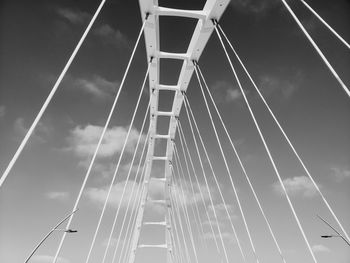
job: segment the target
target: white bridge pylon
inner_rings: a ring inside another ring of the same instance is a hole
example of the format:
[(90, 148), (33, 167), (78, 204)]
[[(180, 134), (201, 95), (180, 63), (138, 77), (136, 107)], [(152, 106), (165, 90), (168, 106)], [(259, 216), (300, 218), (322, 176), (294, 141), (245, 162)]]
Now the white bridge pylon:
[[(131, 247), (131, 255), (129, 259), (129, 263), (135, 262), (135, 258), (138, 248), (167, 249), (167, 262), (174, 262), (173, 247), (172, 241), (173, 239), (171, 226), (170, 222), (171, 212), (170, 187), (172, 182), (171, 173), (172, 175), (173, 143), (178, 125), (178, 118), (184, 99), (184, 94), (187, 90), (191, 78), (194, 72), (194, 61), (198, 61), (210, 37), (214, 30), (213, 20), (219, 20), (230, 2), (229, 0), (207, 0), (203, 10), (183, 10), (157, 6), (159, 1), (149, 0), (139, 0), (141, 14), (143, 21), (147, 20), (144, 29), (145, 43), (147, 54), (147, 58), (151, 63), (149, 73), (150, 101), (150, 118), (148, 150), (146, 160), (146, 167), (144, 181), (145, 190), (142, 194), (140, 208), (138, 212)], [(151, 224), (165, 228), (165, 244), (149, 245), (151, 244), (139, 244), (140, 235), (142, 226), (146, 227), (152, 223), (143, 222), (143, 217), (151, 176), (152, 162), (155, 160), (164, 160), (165, 169), (164, 180), (165, 184), (164, 188), (165, 220), (165, 224)], [(182, 53), (174, 53), (163, 50), (160, 50), (159, 27), (159, 16), (171, 16), (193, 18), (198, 20), (190, 42), (186, 52)], [(169, 59), (182, 60), (183, 62), (179, 77), (176, 85), (165, 85), (159, 82), (160, 64), (160, 59)], [(159, 111), (158, 104), (160, 90), (174, 91), (175, 95), (173, 100), (172, 109), (170, 112)], [(159, 134), (157, 130), (157, 120), (159, 116), (166, 116), (170, 118), (169, 126), (167, 134)], [(154, 156), (155, 140), (167, 140), (166, 156)]]

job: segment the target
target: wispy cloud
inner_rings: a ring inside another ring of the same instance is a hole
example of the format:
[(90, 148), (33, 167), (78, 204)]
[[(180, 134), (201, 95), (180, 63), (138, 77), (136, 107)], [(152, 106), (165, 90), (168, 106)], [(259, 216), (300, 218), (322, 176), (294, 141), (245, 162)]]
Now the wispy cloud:
[(174, 183), (172, 186), (172, 192), (173, 198), (177, 197), (176, 198), (181, 205), (189, 205), (202, 202), (202, 198), (201, 193), (202, 191), (204, 202), (210, 201), (209, 200), (209, 194), (205, 185), (194, 185), (193, 187), (193, 191), (192, 193), (192, 188), (190, 182), (185, 180), (181, 180), (181, 184), (180, 186), (180, 182)]
[[(63, 150), (74, 152), (73, 153), (77, 156), (84, 159), (91, 156), (94, 152), (98, 142), (103, 130), (103, 126), (91, 125), (85, 126), (77, 126), (70, 131), (70, 134), (66, 140), (68, 143), (70, 145)], [(113, 126), (115, 127), (108, 128), (106, 132), (103, 140), (99, 150), (98, 157), (103, 158), (108, 158), (113, 156), (121, 151), (128, 132), (128, 128), (121, 126)], [(132, 127), (129, 137), (128, 143), (126, 148), (126, 152), (133, 153), (135, 146), (140, 134), (138, 130)], [(143, 134), (142, 141), (146, 138)]]
[(332, 174), (336, 180), (336, 181), (340, 182), (344, 180), (345, 179), (350, 178), (350, 170), (348, 168), (342, 167), (331, 167), (331, 170)]
[(234, 87), (232, 83), (226, 82), (228, 81), (219, 80), (212, 84), (211, 87), (213, 91), (213, 95), (218, 103), (228, 103), (236, 101), (242, 98), (242, 95), (239, 89)]
[(241, 12), (251, 13), (263, 15), (267, 13), (270, 9), (276, 6), (279, 2), (280, 1), (274, 0), (232, 0), (231, 3), (231, 7)]
[[(297, 176), (299, 177), (288, 178), (283, 180), (283, 183), (286, 189), (289, 194), (301, 196), (306, 197), (313, 197), (317, 192), (317, 191), (312, 183), (308, 177), (304, 176)], [(273, 185), (274, 190), (279, 194), (283, 194), (283, 190), (279, 182), (275, 182)], [(320, 188), (323, 186), (319, 185), (317, 186)]]
[(87, 23), (91, 16), (89, 13), (77, 10), (73, 10), (66, 8), (58, 8), (56, 11), (58, 15), (68, 21), (73, 24), (79, 25)]
[(129, 41), (127, 37), (119, 30), (115, 29), (111, 26), (107, 24), (103, 24), (105, 25), (98, 26), (93, 32), (94, 35), (100, 37), (103, 41), (106, 44), (111, 45), (117, 48), (128, 48), (129, 46)]
[(3, 118), (5, 116), (6, 112), (6, 107), (4, 105), (0, 105), (0, 118)]
[(93, 97), (97, 99), (104, 100), (110, 98), (112, 98), (112, 96), (114, 92), (119, 85), (119, 81), (110, 81), (98, 75), (93, 75), (92, 77), (88, 78), (80, 78), (82, 77), (77, 78), (70, 75), (66, 77), (63, 84), (71, 89), (77, 89), (85, 92), (93, 96)]
[[(34, 263), (49, 263), (53, 262), (54, 257), (49, 255), (34, 255), (31, 260)], [(69, 263), (71, 262), (67, 259), (62, 257), (58, 257), (57, 262), (58, 263)]]
[[(221, 233), (222, 238), (230, 243), (236, 243), (235, 237), (234, 234), (229, 232), (224, 231)], [(220, 240), (220, 236), (219, 233), (215, 233), (214, 236), (212, 232), (207, 232), (204, 234), (204, 238), (207, 239), (213, 239)]]
[[(36, 128), (33, 135), (31, 137), (31, 141), (42, 143), (46, 142), (46, 138), (50, 135), (51, 129), (49, 126), (45, 125), (41, 122), (40, 121)], [(16, 139), (20, 140), (24, 137), (28, 130), (30, 126), (26, 124), (24, 118), (20, 117), (15, 120), (15, 121), (13, 125), (14, 135), (15, 135)]]
[(312, 246), (312, 250), (316, 253), (327, 253), (332, 251), (327, 247), (321, 244), (317, 244)]
[[(111, 25), (107, 24), (97, 24), (92, 31), (92, 35), (94, 36), (96, 40), (102, 41), (103, 44), (110, 45), (118, 49), (123, 48), (129, 48), (129, 41), (127, 37), (118, 29), (113, 28)], [(62, 20), (74, 25), (78, 25), (78, 26), (87, 24), (91, 18), (90, 14), (86, 12), (78, 10), (74, 10), (66, 8), (59, 8), (55, 11), (61, 18)], [(64, 28), (69, 29), (69, 26)]]
[(272, 75), (264, 75), (260, 77), (260, 81), (259, 88), (260, 86), (262, 92), (265, 97), (278, 96), (279, 99), (283, 98), (284, 100), (291, 98), (297, 90), (298, 90), (303, 79), (303, 73), (299, 72), (295, 74), (289, 79), (284, 79), (280, 77)]
[(69, 193), (67, 192), (47, 192), (46, 194), (47, 198), (55, 200), (64, 201), (68, 199), (69, 197)]
[[(234, 221), (237, 217), (234, 213), (234, 208), (232, 205), (228, 204), (226, 206), (222, 203), (220, 203), (213, 205), (215, 206), (210, 205), (207, 207), (209, 216), (209, 221), (208, 219), (203, 222), (204, 225), (212, 225), (217, 226), (218, 224), (222, 227), (226, 226), (229, 222), (230, 219)], [(214, 208), (218, 219), (218, 222), (216, 222), (214, 211)], [(229, 216), (227, 215), (226, 210), (227, 209)]]
[[(128, 181), (125, 186), (125, 180), (114, 185), (112, 189), (108, 203), (111, 206), (117, 208), (120, 204), (120, 206), (125, 208), (128, 202), (129, 198), (135, 199), (137, 197), (136, 190), (139, 182), (135, 182), (135, 186), (133, 195), (131, 195), (132, 191), (132, 186), (134, 183), (134, 181)], [(104, 186), (106, 187), (98, 188), (88, 188), (85, 193), (85, 197), (86, 196), (88, 200), (101, 207), (104, 203), (106, 199), (108, 192), (109, 186)], [(122, 200), (122, 194), (123, 190), (124, 186), (125, 188), (124, 198)]]
[[(129, 199), (133, 200), (139, 196), (136, 190), (138, 189), (140, 182), (136, 182), (132, 180), (127, 181), (129, 182), (122, 181), (115, 184), (112, 189), (108, 203), (112, 207), (116, 208), (120, 206), (126, 210), (128, 202)], [(104, 203), (108, 194), (109, 186), (98, 188), (88, 188), (85, 194), (86, 198), (92, 203), (101, 207)], [(164, 182), (157, 181), (151, 180), (149, 185), (148, 200), (164, 200), (164, 191), (165, 187)], [(165, 208), (163, 204), (148, 202), (146, 207), (152, 210), (151, 211), (158, 213), (163, 213)], [(124, 187), (125, 187), (124, 197), (122, 199), (122, 195)], [(132, 190), (133, 184), (135, 184), (133, 192)], [(133, 203), (131, 201), (130, 205)]]

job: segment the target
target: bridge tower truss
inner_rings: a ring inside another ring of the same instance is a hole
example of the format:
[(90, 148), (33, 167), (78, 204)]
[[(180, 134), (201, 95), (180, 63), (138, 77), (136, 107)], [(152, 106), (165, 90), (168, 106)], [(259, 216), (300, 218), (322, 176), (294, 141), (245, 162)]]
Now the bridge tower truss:
[[(144, 249), (150, 248), (167, 250), (167, 263), (173, 263), (175, 259), (172, 241), (173, 240), (172, 231), (170, 220), (171, 212), (170, 189), (172, 182), (172, 170), (173, 146), (177, 128), (177, 122), (187, 89), (194, 70), (194, 61), (198, 61), (210, 37), (214, 30), (213, 20), (219, 20), (230, 2), (229, 0), (208, 0), (202, 10), (183, 10), (158, 6), (158, 0), (139, 0), (141, 14), (143, 21), (147, 18), (144, 31), (147, 60), (151, 62), (149, 73), (150, 101), (150, 113), (149, 136), (144, 183), (144, 190), (141, 197), (141, 204), (137, 214), (136, 223), (131, 243), (131, 253), (129, 259), (129, 263), (134, 263), (138, 247)], [(176, 53), (160, 50), (159, 25), (159, 16), (171, 16), (197, 19), (197, 23), (186, 52), (184, 53)], [(163, 85), (159, 80), (161, 59), (171, 59), (183, 61), (181, 70), (176, 85)], [(165, 228), (165, 244), (159, 244), (155, 245), (139, 243), (141, 230), (143, 226), (147, 227), (147, 225), (153, 225)], [(144, 222), (144, 214), (146, 203), (151, 201), (164, 204), (165, 208), (164, 222)], [(150, 180), (159, 180), (164, 182), (164, 200), (148, 200), (148, 193)], [(158, 106), (159, 98), (159, 91), (163, 90), (176, 92), (172, 104), (172, 110), (169, 112), (160, 111)], [(153, 160), (164, 161), (165, 169), (164, 178), (152, 178), (151, 173)], [(159, 116), (165, 116), (170, 118), (168, 132), (167, 134), (159, 134), (157, 130), (157, 121)], [(166, 140), (166, 152), (165, 156), (154, 156), (156, 140)]]

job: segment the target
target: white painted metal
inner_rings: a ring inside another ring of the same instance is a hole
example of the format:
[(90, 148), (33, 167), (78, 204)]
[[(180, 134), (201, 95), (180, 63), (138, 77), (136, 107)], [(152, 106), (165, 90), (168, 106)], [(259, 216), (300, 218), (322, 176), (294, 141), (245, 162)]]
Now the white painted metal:
[[(146, 202), (159, 202), (162, 200), (149, 200), (147, 196), (149, 185), (151, 168), (153, 160), (163, 160), (165, 164), (165, 174), (163, 180), (165, 179), (165, 199), (163, 202), (167, 208), (165, 214), (166, 230), (165, 237), (167, 252), (167, 262), (172, 263), (174, 258), (172, 250), (172, 230), (170, 224), (171, 203), (170, 200), (170, 187), (172, 182), (171, 175), (171, 162), (173, 155), (173, 141), (176, 135), (177, 121), (182, 105), (184, 98), (183, 94), (187, 89), (194, 70), (193, 61), (198, 61), (214, 29), (212, 19), (219, 20), (230, 1), (228, 0), (207, 0), (203, 10), (182, 10), (158, 6), (158, 0), (139, 0), (142, 19), (145, 20), (147, 13), (148, 16), (144, 31), (147, 55), (147, 59), (152, 61), (149, 74), (150, 92), (150, 103), (151, 107), (150, 112), (150, 133), (149, 146), (147, 156), (147, 166), (145, 174), (145, 190), (142, 196), (141, 206), (139, 210), (133, 237), (131, 249), (132, 249), (129, 263), (134, 263), (137, 247), (152, 247), (152, 245), (138, 245), (144, 210)], [(198, 19), (197, 24), (186, 53), (176, 53), (160, 50), (159, 31), (159, 16), (172, 16)], [(177, 85), (165, 85), (159, 82), (160, 59), (169, 59), (182, 60), (183, 62)], [(175, 91), (175, 94), (171, 111), (167, 112), (158, 110), (159, 90), (164, 90)], [(168, 134), (158, 134), (156, 129), (158, 116), (165, 116), (170, 119), (168, 131)], [(167, 140), (166, 156), (154, 156), (154, 150), (155, 140)]]
[(137, 246), (139, 247), (137, 248), (163, 248), (167, 249), (168, 248), (167, 244), (153, 245), (146, 244), (142, 244)]

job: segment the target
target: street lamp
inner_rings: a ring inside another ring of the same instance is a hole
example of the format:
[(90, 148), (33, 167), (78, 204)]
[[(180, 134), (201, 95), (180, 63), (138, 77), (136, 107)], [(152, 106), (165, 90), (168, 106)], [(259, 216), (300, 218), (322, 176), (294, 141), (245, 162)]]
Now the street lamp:
[(320, 220), (321, 220), (331, 228), (337, 235), (331, 235), (333, 234), (327, 235), (321, 235), (321, 238), (327, 238), (338, 237), (342, 238), (347, 245), (350, 246), (350, 244), (348, 240), (346, 239), (333, 227), (324, 219), (318, 215), (317, 215)]
[(60, 231), (68, 233), (76, 233), (77, 231), (78, 230), (66, 229), (59, 229), (58, 227), (73, 215), (78, 209), (75, 210), (69, 214), (64, 218), (50, 230), (36, 246), (31, 253), (27, 258), (25, 261), (25, 263), (27, 263), (38, 249), (47, 238), (55, 231)]

